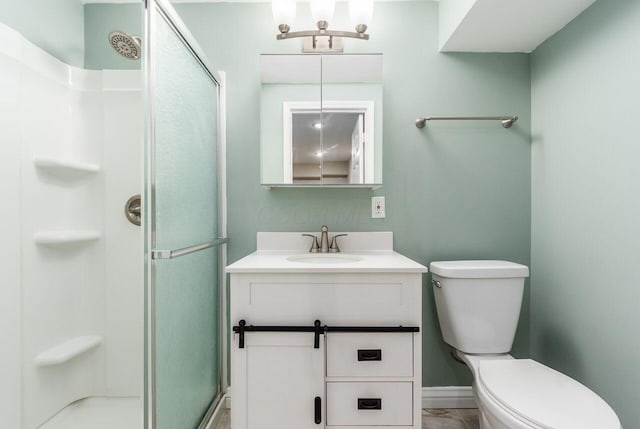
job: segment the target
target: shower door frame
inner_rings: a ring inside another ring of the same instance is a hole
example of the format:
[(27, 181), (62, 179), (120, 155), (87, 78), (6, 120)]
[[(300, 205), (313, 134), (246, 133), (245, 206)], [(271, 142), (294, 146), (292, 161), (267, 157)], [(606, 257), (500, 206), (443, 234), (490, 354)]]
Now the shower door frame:
[(210, 66), (202, 50), (168, 0), (142, 0), (144, 9), (144, 21), (143, 60), (143, 73), (145, 97), (145, 154), (143, 203), (144, 211), (144, 263), (145, 269), (144, 290), (145, 346), (144, 350), (143, 425), (144, 429), (157, 429), (156, 404), (155, 365), (156, 361), (155, 344), (155, 270), (153, 264), (152, 251), (156, 248), (155, 231), (155, 140), (155, 114), (154, 109), (155, 81), (155, 69), (148, 60), (155, 57), (156, 49), (155, 31), (156, 27), (156, 10), (169, 26), (216, 86), (218, 94), (217, 158), (218, 192), (218, 229), (219, 237), (213, 246), (219, 246), (218, 264), (220, 268), (218, 273), (219, 297), (219, 311), (220, 367), (218, 384), (219, 390), (218, 395), (212, 399), (198, 429), (206, 427), (224, 403), (228, 377), (227, 370), (226, 305), (226, 275), (224, 271), (227, 258), (227, 204), (226, 181), (226, 105), (225, 74)]

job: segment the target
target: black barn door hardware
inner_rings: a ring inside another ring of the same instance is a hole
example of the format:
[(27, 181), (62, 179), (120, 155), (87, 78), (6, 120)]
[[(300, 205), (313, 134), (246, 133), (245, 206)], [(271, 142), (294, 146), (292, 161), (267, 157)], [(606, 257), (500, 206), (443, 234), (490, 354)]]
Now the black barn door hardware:
[(314, 325), (314, 349), (318, 349), (320, 345), (320, 334), (323, 333), (323, 328), (321, 327), (321, 323), (319, 320), (315, 320)]
[(245, 332), (305, 332), (314, 333), (314, 348), (318, 349), (320, 345), (320, 341), (319, 336), (325, 332), (326, 327), (321, 326), (321, 322), (317, 319), (314, 323), (314, 326), (261, 326), (247, 325), (245, 319), (239, 321), (238, 326), (233, 326), (233, 332), (239, 334), (239, 339), (238, 348), (244, 348), (245, 338)]
[(314, 420), (315, 424), (321, 424), (321, 398), (317, 395), (314, 400)]
[(381, 398), (358, 398), (357, 402), (358, 410), (382, 410), (382, 403)]
[(323, 326), (319, 320), (315, 321), (313, 326), (260, 326), (248, 325), (244, 319), (239, 321), (238, 325), (232, 328), (233, 332), (239, 334), (238, 348), (245, 348), (245, 332), (305, 332), (314, 333), (314, 348), (319, 348), (320, 341), (319, 339), (321, 334), (325, 334), (329, 332), (344, 332), (367, 333), (398, 333), (407, 332), (412, 333), (419, 332), (419, 327), (411, 326), (392, 326), (374, 327), (368, 326), (364, 327), (352, 326)]
[(329, 326), (325, 326), (326, 332), (345, 332), (368, 333), (412, 333), (419, 332), (419, 327), (411, 326), (399, 326), (377, 327), (372, 327), (368, 326), (364, 327), (354, 326), (335, 326), (331, 327)]
[(357, 361), (382, 361), (382, 349), (357, 349)]

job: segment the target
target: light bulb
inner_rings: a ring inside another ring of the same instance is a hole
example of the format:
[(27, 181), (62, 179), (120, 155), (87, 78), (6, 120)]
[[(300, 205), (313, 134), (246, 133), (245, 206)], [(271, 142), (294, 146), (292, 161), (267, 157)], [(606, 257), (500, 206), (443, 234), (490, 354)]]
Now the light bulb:
[(316, 23), (323, 22), (328, 23), (332, 20), (335, 8), (335, 0), (310, 0), (311, 13), (313, 19)]
[(371, 22), (373, 13), (373, 0), (349, 0), (349, 9), (350, 19), (352, 24), (358, 32), (364, 32)]
[(272, 0), (272, 10), (273, 16), (275, 23), (279, 28), (282, 33), (288, 32), (290, 27), (294, 23), (296, 14), (296, 0)]

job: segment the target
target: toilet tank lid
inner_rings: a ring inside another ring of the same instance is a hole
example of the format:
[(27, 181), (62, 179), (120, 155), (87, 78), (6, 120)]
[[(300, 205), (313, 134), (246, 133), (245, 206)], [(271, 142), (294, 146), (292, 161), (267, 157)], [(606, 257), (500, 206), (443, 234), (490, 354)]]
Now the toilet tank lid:
[(432, 273), (436, 274), (442, 277), (453, 278), (521, 278), (529, 276), (529, 270), (527, 266), (508, 261), (492, 260), (469, 260), (465, 261), (439, 261), (431, 263), (429, 269)]
[(493, 399), (524, 420), (532, 423), (537, 427), (560, 429), (583, 429), (587, 428), (610, 429), (621, 429), (621, 424), (616, 414), (606, 402), (587, 387), (565, 375), (530, 359), (517, 359), (513, 360), (480, 360), (478, 381)]

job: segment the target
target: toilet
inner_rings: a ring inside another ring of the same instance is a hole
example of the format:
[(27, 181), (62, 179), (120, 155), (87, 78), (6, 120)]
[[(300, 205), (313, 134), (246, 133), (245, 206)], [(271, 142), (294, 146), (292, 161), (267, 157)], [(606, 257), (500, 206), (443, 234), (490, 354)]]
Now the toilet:
[(561, 373), (530, 359), (516, 359), (509, 355), (515, 335), (521, 307), (525, 278), (529, 276), (529, 270), (527, 266), (505, 261), (443, 261), (430, 263), (432, 282), (439, 322), (444, 341), (453, 348), (452, 352), (468, 366), (473, 376), (473, 393), (479, 409), (481, 429), (621, 429), (621, 424), (616, 414), (602, 398), (582, 384)]

